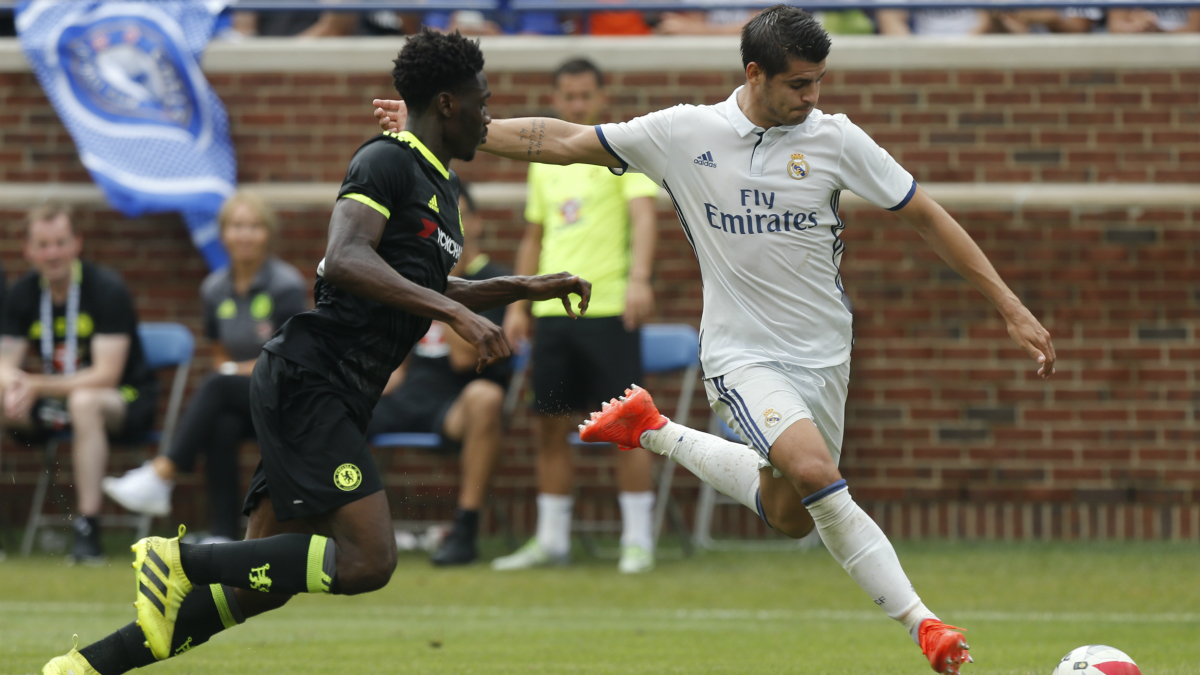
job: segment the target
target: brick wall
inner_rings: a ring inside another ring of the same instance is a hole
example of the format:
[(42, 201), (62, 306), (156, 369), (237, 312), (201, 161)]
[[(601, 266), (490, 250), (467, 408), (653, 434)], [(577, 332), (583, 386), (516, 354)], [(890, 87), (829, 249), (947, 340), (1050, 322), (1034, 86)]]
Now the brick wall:
[[(829, 113), (843, 112), (868, 131), (922, 182), (1092, 182), (1200, 182), (1200, 68), (1188, 70), (1132, 71), (830, 71), (824, 79), (821, 108)], [(227, 105), (237, 148), (241, 181), (340, 181), (351, 152), (371, 133), (370, 100), (393, 91), (386, 74), (216, 73), (209, 79)], [(0, 73), (0, 154), (5, 182), (87, 180), (72, 144), (30, 73)], [(611, 104), (607, 119), (620, 120), (679, 103), (714, 103), (725, 99), (740, 81), (738, 72), (617, 73), (609, 76)], [(544, 73), (491, 73), (492, 115), (502, 117), (547, 113), (551, 86)], [(524, 180), (524, 168), (518, 163), (483, 155), (461, 172), (473, 180)]]
[[(1057, 209), (958, 209), (954, 211), (1013, 287), (1054, 334), (1061, 363), (1054, 381), (1041, 383), (984, 301), (890, 214), (867, 208), (846, 209), (844, 278), (855, 308), (856, 344), (843, 467), (857, 494), (889, 532), (898, 536), (1029, 537), (1200, 537), (1200, 444), (1197, 313), (1200, 308), (1197, 209), (1135, 204), (1111, 211), (1081, 204)], [(923, 181), (1200, 182), (1200, 70), (1062, 71), (832, 71), (825, 80), (822, 109), (848, 113)], [(210, 77), (229, 108), (243, 181), (339, 181), (350, 153), (370, 132), (368, 100), (388, 91), (387, 77), (287, 73), (217, 74)], [(197, 288), (205, 270), (174, 215), (127, 220), (107, 210), (84, 209), (79, 216), (88, 257), (118, 268), (132, 285), (143, 320), (181, 320), (199, 331)], [(30, 75), (6, 72), (0, 75), (0, 155), (6, 182), (86, 181), (73, 147)], [(621, 119), (675, 102), (718, 102), (736, 83), (735, 72), (613, 74), (611, 119)], [(697, 322), (701, 306), (698, 269), (672, 213), (664, 210), (657, 270), (658, 320)], [(453, 463), (407, 452), (391, 459), (398, 515), (447, 514), (455, 480)], [(521, 411), (513, 423), (495, 493), (501, 511), (517, 531), (528, 531), (532, 516), (533, 470), (526, 416)], [(282, 209), (286, 233), (280, 252), (310, 276), (323, 250), (327, 208)], [(544, 74), (492, 73), (494, 116), (545, 112), (550, 85)], [(612, 472), (606, 457), (587, 451), (580, 459), (581, 514), (615, 515)], [(32, 452), (6, 452), (3, 462), (17, 484), (2, 491), (0, 514), (20, 522), (38, 466)], [(484, 249), (509, 264), (522, 228), (518, 211), (499, 207), (488, 211)], [(22, 270), (20, 212), (0, 212), (0, 257), (11, 275)], [(472, 180), (523, 181), (523, 166), (483, 155), (474, 164), (455, 167)], [(176, 501), (183, 519), (203, 524), (203, 493), (191, 482)], [(762, 531), (750, 513), (727, 508), (715, 521), (719, 531)], [(698, 483), (687, 475), (676, 490), (689, 521)], [(142, 455), (125, 451), (114, 458), (114, 471), (133, 465)], [(674, 406), (671, 381), (650, 382)], [(708, 418), (700, 395), (692, 420)]]

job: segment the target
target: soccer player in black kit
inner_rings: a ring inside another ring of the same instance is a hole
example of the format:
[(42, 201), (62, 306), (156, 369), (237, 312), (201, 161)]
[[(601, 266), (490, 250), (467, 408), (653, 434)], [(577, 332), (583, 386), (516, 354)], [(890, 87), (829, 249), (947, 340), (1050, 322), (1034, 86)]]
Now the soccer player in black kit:
[(586, 311), (591, 284), (568, 273), (531, 277), (503, 277), (474, 282), (448, 277), (463, 248), (458, 208), (458, 177), (447, 169), (450, 159), (471, 160), (488, 133), (487, 84), (479, 45), (458, 35), (425, 31), (407, 41), (395, 62), (394, 82), (410, 113), (405, 132), (380, 134), (363, 145), (352, 158), (331, 218), (326, 255), (318, 269), (315, 310), (295, 315), (265, 347), (252, 376), (252, 413), (262, 456), (244, 506), (250, 520), (246, 541), (211, 545), (182, 545), (177, 538), (147, 537), (134, 546), (137, 583), (137, 619), (104, 639), (49, 661), (43, 674), (114, 675), (183, 653), (247, 618), (282, 606), (296, 593), (358, 594), (387, 585), (397, 561), (388, 503), (364, 434), (370, 415), (390, 375), (436, 319), (448, 324), (479, 351), (479, 369), (511, 355), (502, 330), (475, 312), (519, 300), (561, 299), (573, 316), (569, 295), (577, 295), (579, 315)]

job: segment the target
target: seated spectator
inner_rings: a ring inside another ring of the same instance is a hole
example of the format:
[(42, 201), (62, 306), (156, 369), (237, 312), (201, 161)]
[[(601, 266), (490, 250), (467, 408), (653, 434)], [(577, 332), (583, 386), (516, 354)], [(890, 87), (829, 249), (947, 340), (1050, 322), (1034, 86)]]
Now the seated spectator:
[(655, 28), (655, 32), (665, 35), (735, 35), (740, 34), (743, 26), (759, 12), (755, 10), (712, 10), (710, 11), (664, 12)]
[[(655, 32), (668, 35), (739, 35), (743, 26), (762, 10), (728, 9), (722, 10), (683, 12), (664, 12), (655, 27)], [(815, 15), (827, 31), (833, 34), (875, 34), (875, 25), (866, 14), (860, 10), (821, 12)]]
[[(25, 255), (33, 269), (14, 284), (8, 296), (0, 333), (0, 390), (3, 394), (3, 413), (0, 424), (30, 442), (44, 442), (57, 432), (72, 430), (72, 471), (77, 500), (73, 522), (75, 537), (69, 561), (95, 564), (103, 562), (99, 520), (102, 501), (101, 484), (112, 440), (140, 440), (150, 428), (156, 414), (157, 379), (146, 364), (137, 330), (137, 319), (130, 293), (116, 272), (78, 259), (83, 244), (66, 208), (48, 204), (29, 213)], [(20, 368), (29, 349), (40, 357), (40, 374), (25, 372)]]
[(309, 11), (269, 11), (265, 12), (239, 11), (233, 15), (233, 29), (246, 36), (297, 37), (333, 37), (355, 35), (358, 31), (360, 18), (357, 12)]
[(876, 21), (881, 35), (915, 35), (948, 37), (984, 34), (990, 32), (992, 23), (988, 14), (978, 9), (962, 8), (960, 9), (930, 9), (910, 11), (906, 10), (879, 10), (876, 14)]
[(876, 33), (875, 23), (867, 13), (861, 10), (845, 10), (841, 11), (831, 11), (819, 12), (814, 14), (825, 30), (830, 34), (851, 35), (872, 35)]
[(219, 216), (221, 238), (230, 258), (229, 267), (211, 273), (201, 285), (200, 294), (204, 304), (205, 336), (211, 340), (215, 371), (200, 385), (182, 418), (167, 451), (119, 478), (104, 478), (103, 489), (112, 499), (131, 511), (165, 517), (170, 512), (172, 488), (177, 474), (191, 472), (200, 453), (205, 455), (211, 524), (209, 543), (241, 539), (240, 518), (242, 495), (239, 489), (238, 449), (242, 442), (255, 436), (250, 411), (250, 376), (262, 347), (284, 322), (307, 307), (306, 282), (295, 268), (270, 254), (277, 231), (276, 217), (259, 198), (241, 191), (226, 201)]
[(1131, 9), (1111, 9), (1108, 13), (1108, 30), (1112, 33), (1151, 33), (1162, 32), (1171, 33), (1200, 32), (1200, 9), (1170, 8), (1147, 9), (1135, 8)]
[(599, 11), (588, 14), (586, 20), (586, 33), (592, 35), (650, 35), (652, 31), (641, 11), (633, 10), (621, 10), (617, 11)]
[(1003, 32), (1016, 34), (1033, 33), (1090, 33), (1104, 18), (1103, 11), (1096, 7), (1070, 7), (1061, 10), (1055, 9), (1039, 9), (997, 13), (994, 17), (998, 28)]
[[(452, 528), (432, 557), (432, 563), (440, 566), (461, 565), (476, 561), (479, 514), (500, 448), (501, 412), (511, 368), (507, 362), (491, 366), (477, 374), (478, 352), (444, 323), (434, 321), (425, 337), (414, 348), (403, 366), (394, 373), (374, 411), (368, 430), (368, 437), (383, 433), (439, 433), (446, 439), (442, 451), (449, 453), (461, 451), (462, 476), (457, 510)], [(459, 205), (464, 233), (463, 254), (451, 274), (471, 280), (480, 280), (507, 275), (508, 271), (492, 263), (478, 248), (482, 225), (464, 183)], [(500, 307), (480, 313), (497, 325), (503, 321), (506, 308)]]
[(452, 12), (443, 11), (426, 13), (422, 22), (424, 26), (447, 33), (457, 31), (464, 35), (499, 35), (503, 33), (501, 26), (496, 22), (489, 19), (483, 12), (472, 10), (461, 10)]

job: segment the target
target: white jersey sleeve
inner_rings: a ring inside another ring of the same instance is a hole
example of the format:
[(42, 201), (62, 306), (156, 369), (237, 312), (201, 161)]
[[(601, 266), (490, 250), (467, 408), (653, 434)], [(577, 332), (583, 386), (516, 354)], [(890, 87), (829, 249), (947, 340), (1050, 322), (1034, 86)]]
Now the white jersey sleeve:
[(844, 120), (842, 150), (839, 160), (838, 171), (841, 183), (847, 189), (877, 206), (894, 211), (906, 205), (915, 192), (916, 180), (864, 131), (848, 120)]
[(596, 132), (601, 142), (609, 152), (622, 162), (622, 170), (613, 173), (623, 173), (626, 168), (642, 173), (661, 186), (667, 168), (672, 134), (672, 124), (676, 107), (637, 117), (627, 122), (596, 125)]

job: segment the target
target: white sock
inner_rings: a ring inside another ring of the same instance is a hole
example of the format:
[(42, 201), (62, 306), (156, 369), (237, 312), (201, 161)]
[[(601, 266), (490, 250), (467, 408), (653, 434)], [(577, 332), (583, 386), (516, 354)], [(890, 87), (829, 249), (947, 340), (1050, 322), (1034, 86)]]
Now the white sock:
[(649, 551), (654, 549), (652, 529), (653, 512), (655, 500), (655, 492), (620, 492), (618, 497), (622, 518), (622, 533), (620, 543), (622, 547), (631, 546), (638, 546)]
[(804, 501), (828, 550), (858, 584), (890, 617), (902, 623), (916, 642), (920, 622), (936, 616), (924, 606), (904, 571), (892, 546), (880, 527), (853, 501), (843, 479), (808, 497)]
[(760, 478), (761, 458), (755, 451), (744, 445), (731, 442), (669, 421), (663, 428), (642, 433), (641, 439), (642, 446), (677, 462), (720, 492), (736, 500), (752, 510), (759, 512), (758, 497)]
[(569, 552), (570, 546), (570, 534), (573, 500), (572, 496), (548, 494), (542, 493), (537, 496), (538, 516), (536, 538), (543, 550), (552, 555), (563, 555)]

